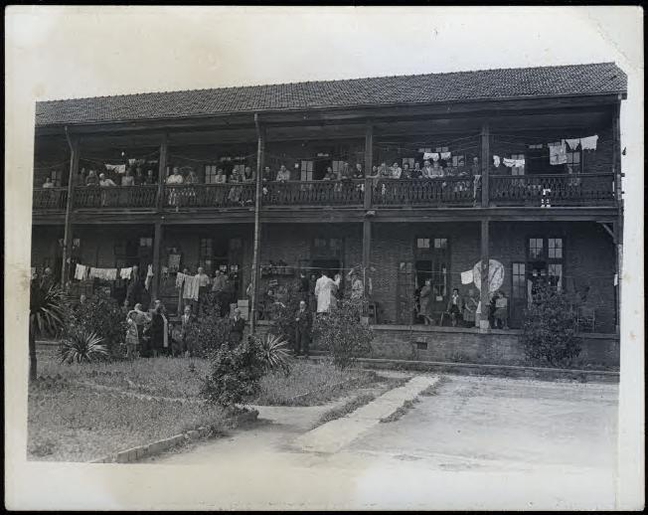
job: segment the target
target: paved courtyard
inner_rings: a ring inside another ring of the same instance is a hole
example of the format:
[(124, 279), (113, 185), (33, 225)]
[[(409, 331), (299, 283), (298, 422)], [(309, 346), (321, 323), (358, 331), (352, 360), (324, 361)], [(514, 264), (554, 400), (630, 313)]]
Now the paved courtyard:
[[(476, 377), (446, 376), (449, 380), (438, 388), (437, 395), (419, 397), (420, 401), (398, 421), (372, 424), (334, 452), (307, 452), (308, 430), (326, 407), (261, 409), (262, 425), (150, 461), (160, 465), (192, 465), (192, 478), (198, 470), (200, 479), (173, 495), (174, 504), (189, 507), (199, 494), (204, 506), (250, 508), (268, 506), (291, 508), (364, 508), (497, 509), (613, 509), (616, 465), (617, 385), (544, 382)], [(204, 491), (213, 492), (206, 500)]]

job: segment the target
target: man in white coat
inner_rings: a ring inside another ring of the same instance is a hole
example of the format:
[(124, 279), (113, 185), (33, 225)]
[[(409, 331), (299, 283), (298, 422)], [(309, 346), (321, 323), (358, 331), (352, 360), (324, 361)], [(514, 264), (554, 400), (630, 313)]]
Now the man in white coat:
[(334, 281), (328, 276), (326, 271), (321, 271), (321, 277), (317, 280), (314, 293), (317, 299), (317, 313), (326, 313), (330, 311), (331, 307), (335, 300), (334, 294), (339, 286), (341, 278), (338, 273)]

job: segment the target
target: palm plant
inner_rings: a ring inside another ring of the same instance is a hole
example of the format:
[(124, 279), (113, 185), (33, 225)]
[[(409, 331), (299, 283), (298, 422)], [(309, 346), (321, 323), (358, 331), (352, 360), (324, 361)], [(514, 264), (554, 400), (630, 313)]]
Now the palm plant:
[(107, 346), (100, 344), (104, 339), (93, 332), (81, 330), (79, 331), (74, 331), (66, 338), (61, 343), (59, 349), (59, 355), (61, 362), (70, 364), (75, 363), (89, 362), (109, 356)]
[(64, 293), (59, 286), (37, 279), (31, 281), (30, 290), (29, 340), (30, 371), (29, 375), (30, 381), (37, 380), (36, 338), (43, 336), (53, 336), (63, 329), (65, 322), (65, 314), (66, 306)]
[(288, 350), (288, 343), (280, 336), (268, 333), (265, 338), (260, 341), (261, 345), (264, 365), (267, 370), (274, 370), (279, 369), (283, 370), (286, 375), (290, 373), (290, 363), (291, 357)]

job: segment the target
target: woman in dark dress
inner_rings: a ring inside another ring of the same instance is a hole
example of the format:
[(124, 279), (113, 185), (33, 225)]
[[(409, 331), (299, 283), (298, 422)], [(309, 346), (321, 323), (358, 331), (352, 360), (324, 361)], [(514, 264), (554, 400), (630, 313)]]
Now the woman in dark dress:
[(167, 326), (166, 320), (163, 311), (163, 307), (160, 301), (156, 301), (152, 315), (150, 335), (151, 337), (151, 348), (153, 357), (156, 357), (165, 353), (167, 346), (165, 346), (165, 330)]

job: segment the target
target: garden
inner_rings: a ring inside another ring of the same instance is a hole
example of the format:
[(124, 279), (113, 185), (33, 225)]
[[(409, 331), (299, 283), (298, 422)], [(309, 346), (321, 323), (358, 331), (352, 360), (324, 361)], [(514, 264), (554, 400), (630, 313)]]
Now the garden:
[[(238, 414), (252, 411), (254, 406), (320, 406), (338, 399), (350, 398), (347, 407), (371, 401), (367, 394), (353, 395), (370, 387), (387, 388), (393, 380), (354, 366), (356, 358), (366, 354), (372, 337), (371, 330), (361, 323), (359, 307), (344, 301), (323, 320), (316, 322), (313, 331), (329, 351), (324, 358), (307, 360), (293, 358), (285, 333), (290, 333), (287, 317), (275, 324), (267, 335), (251, 335), (233, 348), (225, 337), (225, 319), (209, 311), (196, 321), (190, 333), (196, 341), (192, 355), (127, 359), (121, 351), (126, 330), (125, 317), (113, 299), (100, 293), (86, 299), (83, 306), (75, 305), (56, 286), (34, 283), (30, 308), (30, 377), (28, 403), (28, 459), (51, 461), (93, 461), (123, 450), (170, 437), (199, 428), (208, 428), (211, 436), (224, 435)], [(52, 337), (57, 343), (36, 346), (36, 339)]]

